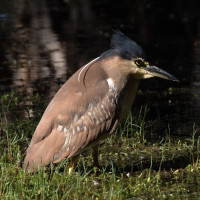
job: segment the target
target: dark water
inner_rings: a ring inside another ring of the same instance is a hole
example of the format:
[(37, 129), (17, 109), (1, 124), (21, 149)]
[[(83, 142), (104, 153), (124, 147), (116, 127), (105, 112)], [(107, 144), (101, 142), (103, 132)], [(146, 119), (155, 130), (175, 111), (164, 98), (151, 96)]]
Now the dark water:
[(182, 82), (178, 83), (163, 80), (158, 78), (141, 81), (139, 91), (134, 104), (134, 108), (140, 108), (140, 106), (148, 104), (149, 110), (148, 115), (149, 119), (158, 121), (162, 124), (169, 125), (171, 130), (176, 134), (181, 132), (181, 135), (188, 134), (192, 134), (193, 124), (199, 125), (200, 119), (199, 109), (200, 105), (200, 5), (198, 1), (191, 1), (187, 0), (179, 1), (167, 1), (127, 0), (123, 1), (113, 0), (108, 1), (106, 0), (91, 1), (87, 0), (48, 0), (50, 1), (40, 0), (29, 1), (11, 0), (9, 1), (3, 0), (0, 3), (0, 90), (1, 94), (8, 92), (13, 88), (17, 96), (21, 96), (29, 94), (38, 93), (43, 95), (48, 98), (53, 96), (60, 86), (79, 68), (109, 48), (109, 42), (113, 29), (119, 29), (137, 42), (143, 47), (150, 62), (166, 70), (177, 77)]

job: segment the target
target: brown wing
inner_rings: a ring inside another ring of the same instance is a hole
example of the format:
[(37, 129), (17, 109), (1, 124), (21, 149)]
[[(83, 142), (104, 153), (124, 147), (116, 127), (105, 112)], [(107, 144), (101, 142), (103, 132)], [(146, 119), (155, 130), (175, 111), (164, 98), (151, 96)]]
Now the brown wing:
[(58, 162), (64, 158), (76, 155), (86, 150), (88, 146), (95, 143), (99, 140), (105, 137), (114, 130), (118, 122), (117, 101), (118, 92), (111, 87), (110, 89), (107, 81), (108, 77), (101, 65), (101, 61), (95, 60), (87, 66), (82, 68), (73, 75), (61, 88), (57, 93), (48, 106), (34, 134), (29, 147), (27, 150), (27, 154), (24, 163), (24, 167), (33, 171), (35, 166), (37, 168), (52, 162)]

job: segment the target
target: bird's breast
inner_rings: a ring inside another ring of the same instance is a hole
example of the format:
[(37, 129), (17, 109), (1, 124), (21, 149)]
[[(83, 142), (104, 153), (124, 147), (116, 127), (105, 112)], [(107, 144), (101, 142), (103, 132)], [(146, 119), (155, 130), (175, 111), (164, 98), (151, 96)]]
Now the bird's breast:
[(139, 81), (140, 80), (129, 80), (125, 86), (121, 94), (121, 96), (119, 102), (121, 108), (120, 115), (120, 121), (124, 119), (128, 113), (131, 108), (131, 107), (133, 103), (137, 92)]

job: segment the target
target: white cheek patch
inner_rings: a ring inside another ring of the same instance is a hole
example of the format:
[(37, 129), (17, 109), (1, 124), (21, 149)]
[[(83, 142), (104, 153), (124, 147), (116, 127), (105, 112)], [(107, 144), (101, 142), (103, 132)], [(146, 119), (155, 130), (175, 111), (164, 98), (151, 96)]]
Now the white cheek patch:
[(107, 81), (110, 89), (116, 90), (116, 88), (114, 82), (111, 78), (108, 78)]

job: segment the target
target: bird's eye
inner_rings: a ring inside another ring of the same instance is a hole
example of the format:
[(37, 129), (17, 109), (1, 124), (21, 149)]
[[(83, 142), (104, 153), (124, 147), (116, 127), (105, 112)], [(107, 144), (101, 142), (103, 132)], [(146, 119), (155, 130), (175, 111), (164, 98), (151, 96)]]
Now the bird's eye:
[(139, 68), (143, 63), (143, 61), (141, 60), (136, 60), (135, 63)]

